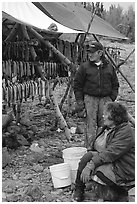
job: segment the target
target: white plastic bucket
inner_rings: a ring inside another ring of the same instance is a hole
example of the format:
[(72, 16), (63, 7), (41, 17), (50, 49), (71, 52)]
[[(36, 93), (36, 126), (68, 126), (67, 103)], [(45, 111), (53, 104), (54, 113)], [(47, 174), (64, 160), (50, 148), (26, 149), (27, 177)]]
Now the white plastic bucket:
[(50, 166), (50, 170), (51, 174), (54, 187), (55, 188), (59, 188), (71, 185), (71, 179), (70, 168), (69, 164), (65, 163), (60, 163), (62, 164), (58, 164)]
[(80, 160), (87, 151), (88, 150), (84, 147), (72, 147), (70, 148), (64, 149), (63, 152), (63, 156), (64, 162), (69, 164), (70, 165), (71, 173), (71, 179), (72, 183), (75, 183), (76, 176), (79, 162)]

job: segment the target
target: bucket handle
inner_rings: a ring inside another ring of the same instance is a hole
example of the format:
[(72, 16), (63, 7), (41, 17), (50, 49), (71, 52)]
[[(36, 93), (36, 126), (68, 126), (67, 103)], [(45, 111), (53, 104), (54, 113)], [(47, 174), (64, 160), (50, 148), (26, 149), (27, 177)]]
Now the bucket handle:
[(60, 178), (56, 176), (52, 176), (54, 177), (62, 180), (67, 179), (70, 177), (68, 176)]

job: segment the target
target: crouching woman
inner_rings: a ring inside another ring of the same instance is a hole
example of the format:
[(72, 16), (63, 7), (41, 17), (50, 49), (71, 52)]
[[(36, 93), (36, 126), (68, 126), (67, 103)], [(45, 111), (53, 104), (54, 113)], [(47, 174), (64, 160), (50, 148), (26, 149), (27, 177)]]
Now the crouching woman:
[[(117, 102), (110, 102), (105, 105), (104, 111), (104, 126), (101, 131), (97, 136), (94, 142), (94, 147), (93, 151), (87, 152), (82, 158), (79, 164), (77, 175), (75, 183), (75, 189), (73, 195), (73, 199), (79, 202), (84, 200), (84, 190), (86, 186), (85, 184), (91, 180), (96, 180), (97, 183), (100, 183), (103, 188), (98, 191), (108, 190), (110, 192), (105, 192), (105, 197), (103, 197), (104, 201), (118, 201), (122, 197), (128, 197), (128, 191), (132, 186), (134, 182), (135, 178), (135, 143), (134, 132), (128, 120), (128, 114), (126, 108), (121, 103)], [(98, 193), (104, 195), (103, 192)]]

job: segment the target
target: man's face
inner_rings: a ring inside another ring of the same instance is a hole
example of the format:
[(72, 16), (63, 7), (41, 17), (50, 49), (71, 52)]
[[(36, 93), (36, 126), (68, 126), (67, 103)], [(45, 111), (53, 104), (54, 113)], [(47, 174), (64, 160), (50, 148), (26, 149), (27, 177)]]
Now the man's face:
[(98, 50), (94, 52), (88, 52), (89, 58), (89, 59), (92, 63), (94, 61), (95, 62), (99, 62), (102, 55), (102, 51), (100, 50)]

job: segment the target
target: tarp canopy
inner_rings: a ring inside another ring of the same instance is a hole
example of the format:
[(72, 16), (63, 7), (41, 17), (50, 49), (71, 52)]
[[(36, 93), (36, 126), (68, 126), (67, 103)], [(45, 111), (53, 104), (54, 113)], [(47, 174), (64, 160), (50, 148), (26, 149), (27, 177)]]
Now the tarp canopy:
[(12, 21), (14, 21), (18, 23), (24, 24), (38, 28), (48, 30), (49, 26), (52, 24), (56, 24), (58, 31), (56, 32), (65, 33), (80, 33), (80, 31), (74, 30), (57, 22), (52, 19), (46, 15), (32, 3), (30, 2), (2, 2), (2, 18), (4, 19), (8, 19)]
[[(86, 32), (88, 27), (88, 25), (92, 17), (92, 13), (85, 9), (81, 6), (76, 3), (72, 2), (33, 2), (33, 4), (37, 6), (40, 10), (53, 19), (58, 22), (65, 26), (70, 27), (68, 28), (80, 30)], [(115, 29), (108, 23), (96, 15), (95, 15), (89, 31), (89, 33), (94, 34), (105, 36), (112, 38), (128, 39), (118, 31)]]

